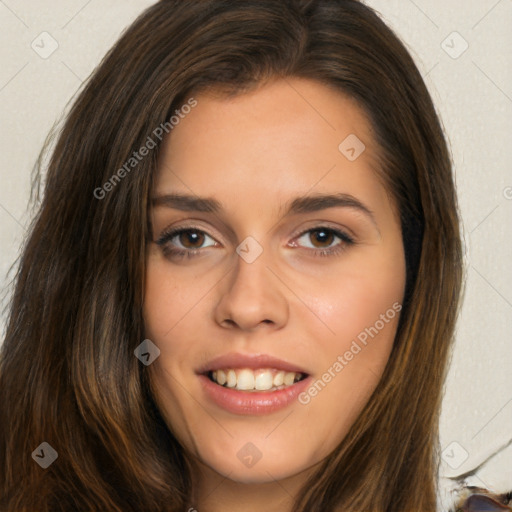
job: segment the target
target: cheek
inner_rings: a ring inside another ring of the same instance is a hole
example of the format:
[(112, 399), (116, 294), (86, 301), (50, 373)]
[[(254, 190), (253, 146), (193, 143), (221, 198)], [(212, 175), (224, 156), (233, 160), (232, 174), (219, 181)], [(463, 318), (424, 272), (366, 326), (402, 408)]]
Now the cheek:
[(311, 308), (329, 328), (330, 333), (317, 338), (320, 375), (314, 376), (320, 379), (318, 398), (312, 408), (332, 412), (332, 420), (352, 409), (355, 415), (364, 405), (380, 380), (392, 348), (401, 311), (405, 281), (405, 264), (399, 244), (398, 249), (388, 252), (385, 258), (381, 254), (377, 257), (357, 257), (357, 263), (347, 265), (336, 279), (332, 279), (327, 286), (318, 284), (309, 290)]
[(379, 280), (373, 274), (371, 279), (364, 280), (354, 277), (354, 281), (345, 282), (345, 293), (340, 293), (339, 289), (313, 300), (316, 310), (333, 332), (329, 335), (317, 339), (318, 344), (316, 353), (319, 362), (313, 383), (298, 400), (304, 406), (310, 418), (322, 419), (320, 424), (315, 421), (311, 429), (317, 437), (325, 440), (317, 455), (326, 456), (348, 432), (367, 403), (378, 384), (388, 361), (393, 344), (400, 315), (402, 295), (402, 286), (398, 278), (398, 284), (389, 277)]
[[(312, 308), (330, 329), (333, 335), (330, 339), (346, 340), (354, 338), (378, 322), (379, 330), (384, 330), (380, 321), (383, 314), (386, 326), (394, 323), (396, 305), (393, 310), (393, 303), (401, 304), (404, 290), (404, 279), (402, 269), (398, 266), (361, 265), (357, 269), (344, 273), (342, 277), (328, 287), (317, 288), (310, 301)], [(391, 307), (391, 311), (387, 316), (386, 313)]]
[(204, 280), (177, 274), (169, 271), (169, 267), (165, 262), (149, 261), (147, 269), (143, 312), (147, 337), (163, 340), (169, 339), (171, 331), (174, 332), (179, 327), (179, 323), (191, 312), (208, 290)]
[(167, 325), (167, 330), (171, 328), (172, 324), (172, 317), (168, 315), (174, 315), (175, 307), (170, 308), (171, 302), (176, 302), (173, 298), (178, 291), (172, 284), (168, 278), (162, 266), (150, 259), (147, 266), (144, 299), (144, 305), (143, 312), (146, 329), (146, 336), (161, 337), (164, 320)]
[(170, 279), (168, 269), (156, 262), (148, 265), (146, 276), (144, 310), (145, 336), (154, 342), (160, 350), (160, 354), (153, 364), (147, 367), (152, 394), (167, 424), (181, 442), (185, 441), (180, 433), (187, 431), (185, 418), (190, 417), (193, 412), (193, 404), (188, 395), (183, 393), (183, 387), (178, 384), (184, 381), (184, 369), (191, 356), (193, 349), (190, 344), (174, 342), (183, 338), (183, 329), (187, 329), (186, 316), (191, 310), (194, 302), (196, 302), (202, 294), (194, 294), (187, 288), (180, 285), (180, 280), (174, 275)]
[(190, 335), (191, 326), (190, 322), (193, 314), (194, 307), (198, 305), (205, 292), (197, 288), (183, 285), (185, 278), (180, 278), (175, 275), (169, 276), (170, 272), (165, 266), (156, 263), (147, 267), (144, 309), (145, 336), (155, 343), (161, 351), (157, 360), (148, 367), (153, 379), (160, 384), (158, 389), (167, 388), (166, 395), (173, 394), (174, 384), (174, 379), (180, 380), (197, 347), (192, 343), (180, 343), (179, 340), (187, 340), (187, 331)]

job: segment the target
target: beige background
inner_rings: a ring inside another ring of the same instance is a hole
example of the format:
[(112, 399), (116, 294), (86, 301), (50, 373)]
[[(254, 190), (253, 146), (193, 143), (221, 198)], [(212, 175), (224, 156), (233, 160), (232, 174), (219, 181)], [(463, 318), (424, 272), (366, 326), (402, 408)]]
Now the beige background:
[[(448, 492), (459, 480), (498, 491), (512, 490), (512, 265), (512, 143), (512, 0), (367, 0), (406, 43), (424, 76), (447, 132), (453, 156), (465, 233), (467, 288), (464, 305), (457, 332), (457, 343), (447, 384), (441, 421), (442, 447), (440, 510), (444, 510), (449, 502)], [(7, 272), (16, 258), (29, 218), (26, 208), (30, 186), (30, 172), (46, 136), (78, 89), (122, 31), (152, 0), (58, 0), (39, 2), (24, 0), (0, 0), (0, 108), (2, 119), (0, 138), (0, 240), (0, 281), (6, 302), (9, 292)], [(0, 326), (3, 336), (5, 319), (2, 315)]]

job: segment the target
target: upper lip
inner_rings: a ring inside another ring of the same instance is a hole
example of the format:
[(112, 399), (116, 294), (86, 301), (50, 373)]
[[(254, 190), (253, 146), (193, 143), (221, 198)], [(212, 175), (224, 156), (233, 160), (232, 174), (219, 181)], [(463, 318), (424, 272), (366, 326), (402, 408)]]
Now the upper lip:
[(252, 354), (230, 353), (216, 357), (197, 370), (197, 374), (209, 373), (207, 372), (220, 369), (239, 369), (243, 368), (252, 369), (270, 368), (289, 372), (293, 372), (307, 374), (305, 370), (298, 366), (292, 363), (266, 354)]

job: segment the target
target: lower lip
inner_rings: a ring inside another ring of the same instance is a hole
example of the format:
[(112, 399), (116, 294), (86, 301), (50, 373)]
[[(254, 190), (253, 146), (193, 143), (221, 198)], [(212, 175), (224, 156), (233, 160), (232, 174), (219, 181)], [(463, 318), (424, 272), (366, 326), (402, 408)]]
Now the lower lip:
[(218, 406), (227, 411), (234, 414), (245, 415), (262, 415), (271, 413), (285, 408), (297, 399), (298, 395), (306, 389), (310, 384), (311, 380), (310, 376), (286, 388), (274, 391), (265, 391), (247, 392), (221, 386), (213, 382), (206, 375), (199, 375), (199, 379), (208, 398)]

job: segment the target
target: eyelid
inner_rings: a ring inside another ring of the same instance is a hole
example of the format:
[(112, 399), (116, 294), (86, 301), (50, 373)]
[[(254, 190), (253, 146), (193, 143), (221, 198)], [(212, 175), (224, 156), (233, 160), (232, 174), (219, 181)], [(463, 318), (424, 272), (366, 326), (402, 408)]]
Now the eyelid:
[(303, 227), (292, 235), (292, 238), (296, 238), (301, 236), (309, 231), (318, 229), (323, 228), (327, 228), (335, 232), (340, 232), (344, 234), (349, 238), (354, 241), (356, 240), (356, 235), (352, 230), (345, 226), (341, 226), (329, 221), (315, 220), (310, 222), (306, 223), (306, 227)]
[[(197, 231), (207, 236), (213, 240), (217, 243), (219, 243), (216, 238), (209, 234), (207, 230), (202, 228), (196, 224), (189, 225), (181, 225), (178, 227), (172, 228), (174, 227), (165, 228), (155, 242), (156, 244), (161, 245), (165, 245), (166, 240), (173, 238), (178, 235), (185, 231)], [(188, 252), (194, 251), (194, 249), (189, 249)]]
[[(304, 227), (300, 230), (294, 233), (291, 237), (294, 240), (311, 231), (318, 230), (325, 228), (334, 232), (336, 237), (337, 236), (343, 235), (342, 239), (345, 241), (355, 242), (355, 237), (349, 228), (331, 225), (331, 223), (327, 221), (317, 221), (308, 227)], [(186, 223), (175, 228), (170, 227), (163, 230), (155, 242), (160, 245), (164, 244), (166, 239), (168, 239), (177, 235), (184, 231), (191, 230), (198, 231), (215, 240), (215, 242), (220, 243), (214, 236), (210, 235), (208, 231), (197, 224), (190, 224)], [(190, 248), (189, 252), (195, 250)]]
[(355, 237), (348, 235), (342, 228), (329, 226), (328, 224), (318, 224), (305, 229), (293, 237), (292, 247), (302, 247), (296, 243), (296, 240), (302, 238), (305, 234), (323, 230), (324, 229), (330, 232), (342, 242), (326, 248), (308, 248), (309, 251), (315, 254), (322, 254), (335, 253), (336, 251), (345, 249), (347, 245), (354, 245), (356, 241)]
[[(292, 234), (290, 238), (295, 238), (304, 234), (309, 231), (314, 229), (327, 228), (336, 231), (340, 231), (350, 238), (354, 241), (358, 238), (353, 231), (345, 225), (341, 226), (332, 222), (319, 219), (316, 220), (313, 220), (306, 223), (306, 227), (303, 226)], [(210, 228), (200, 226), (201, 219), (191, 219), (183, 224), (179, 224), (179, 226), (175, 228), (171, 226), (164, 228), (156, 242), (164, 237), (166, 237), (171, 233), (175, 234), (187, 229), (201, 231), (209, 236), (219, 243), (219, 237), (212, 236), (209, 232)]]

